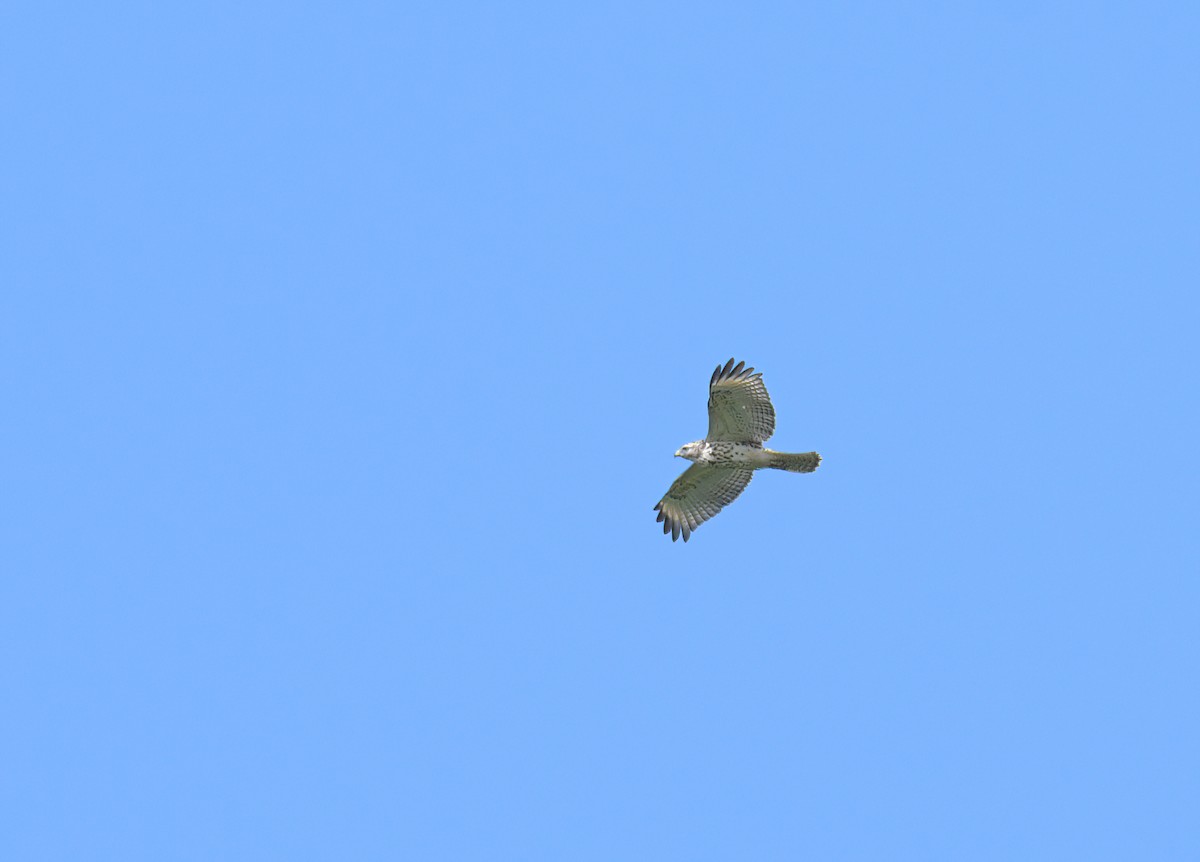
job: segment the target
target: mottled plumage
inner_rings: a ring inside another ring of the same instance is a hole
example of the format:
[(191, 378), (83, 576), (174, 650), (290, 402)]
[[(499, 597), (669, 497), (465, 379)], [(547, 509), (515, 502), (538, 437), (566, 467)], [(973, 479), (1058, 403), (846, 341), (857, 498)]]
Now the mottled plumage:
[(738, 497), (749, 483), (756, 469), (771, 468), (797, 472), (813, 472), (822, 460), (816, 452), (789, 454), (767, 449), (762, 444), (774, 434), (775, 412), (760, 374), (731, 358), (724, 367), (718, 365), (711, 378), (708, 403), (709, 429), (706, 439), (685, 444), (675, 455), (695, 462), (675, 482), (654, 508), (659, 513), (657, 519), (675, 542), (681, 535), (686, 543), (692, 531)]

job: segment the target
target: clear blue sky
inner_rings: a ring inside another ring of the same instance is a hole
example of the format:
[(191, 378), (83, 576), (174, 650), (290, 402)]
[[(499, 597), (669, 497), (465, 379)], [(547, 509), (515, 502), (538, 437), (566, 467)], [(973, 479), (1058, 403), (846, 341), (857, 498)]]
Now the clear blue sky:
[[(0, 620), (0, 857), (15, 860), (1165, 860), (1200, 859), (1200, 556), (1197, 545), (1197, 291), (1200, 286), (1200, 14), (1193, 3), (1020, 3), (987, 4), (377, 4), (20, 4), (3, 13), (0, 366), (3, 382)], [(707, 378), (730, 355), (762, 369), (779, 414), (775, 448), (824, 454), (816, 475), (766, 474), (686, 545), (663, 538), (651, 508), (683, 466), (671, 453), (704, 433)]]

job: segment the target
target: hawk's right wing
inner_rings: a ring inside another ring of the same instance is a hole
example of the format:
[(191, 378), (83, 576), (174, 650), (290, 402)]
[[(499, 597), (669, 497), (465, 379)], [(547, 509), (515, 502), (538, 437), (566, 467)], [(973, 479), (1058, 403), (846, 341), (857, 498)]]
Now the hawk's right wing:
[(695, 463), (682, 473), (654, 509), (659, 511), (657, 520), (663, 523), (664, 533), (671, 533), (673, 542), (677, 540), (682, 532), (685, 543), (698, 526), (720, 512), (722, 508), (737, 498), (749, 483), (753, 475), (752, 469), (715, 467), (701, 463)]
[(709, 418), (708, 440), (748, 443), (762, 443), (771, 437), (775, 428), (775, 412), (760, 373), (755, 374), (753, 368), (744, 368), (745, 362), (740, 362), (735, 366), (732, 357), (724, 367), (718, 366), (710, 381)]

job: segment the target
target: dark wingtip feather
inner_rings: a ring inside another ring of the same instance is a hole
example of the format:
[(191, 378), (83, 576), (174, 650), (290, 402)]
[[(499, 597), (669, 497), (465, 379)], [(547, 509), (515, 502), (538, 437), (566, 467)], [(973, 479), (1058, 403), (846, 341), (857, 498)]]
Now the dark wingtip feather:
[(730, 372), (734, 365), (735, 360), (732, 356), (722, 370), (722, 376), (727, 376)]

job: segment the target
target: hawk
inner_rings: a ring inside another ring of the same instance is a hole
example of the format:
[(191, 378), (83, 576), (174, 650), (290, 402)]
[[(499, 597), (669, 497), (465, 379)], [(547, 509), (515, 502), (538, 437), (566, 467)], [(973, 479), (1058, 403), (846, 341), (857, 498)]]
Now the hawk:
[(707, 438), (685, 444), (674, 455), (695, 462), (680, 475), (654, 509), (658, 511), (657, 519), (676, 542), (681, 534), (685, 542), (699, 525), (713, 517), (740, 495), (749, 483), (755, 469), (770, 468), (800, 473), (814, 472), (822, 458), (817, 452), (792, 454), (774, 451), (762, 445), (775, 431), (775, 413), (760, 373), (731, 358), (723, 367), (718, 365), (710, 380), (708, 408), (709, 424)]

